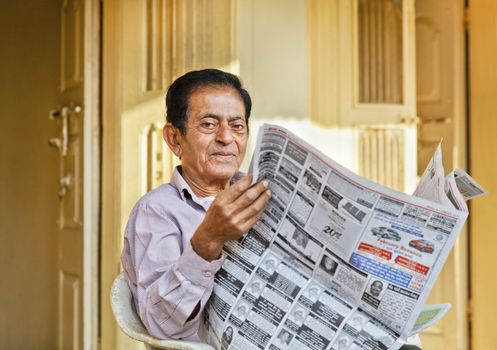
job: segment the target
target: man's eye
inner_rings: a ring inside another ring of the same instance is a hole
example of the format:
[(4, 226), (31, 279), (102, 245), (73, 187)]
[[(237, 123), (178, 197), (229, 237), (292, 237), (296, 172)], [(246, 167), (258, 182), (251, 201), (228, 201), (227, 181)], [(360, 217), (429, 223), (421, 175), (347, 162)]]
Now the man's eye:
[(203, 122), (202, 125), (204, 128), (208, 128), (211, 129), (215, 127), (215, 123), (206, 121), (207, 122)]
[(245, 125), (243, 124), (233, 124), (232, 126), (233, 130), (240, 131), (244, 130), (245, 129)]

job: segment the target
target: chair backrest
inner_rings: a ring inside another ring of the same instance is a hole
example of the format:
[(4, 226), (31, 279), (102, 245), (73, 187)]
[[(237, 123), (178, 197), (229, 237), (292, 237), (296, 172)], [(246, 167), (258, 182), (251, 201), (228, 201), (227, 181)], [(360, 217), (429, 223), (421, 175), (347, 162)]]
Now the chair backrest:
[(187, 341), (171, 340), (162, 340), (152, 337), (146, 330), (136, 312), (131, 292), (122, 273), (114, 280), (111, 292), (111, 305), (114, 316), (119, 327), (126, 335), (136, 340), (160, 349), (183, 350), (214, 350), (211, 346), (201, 343)]

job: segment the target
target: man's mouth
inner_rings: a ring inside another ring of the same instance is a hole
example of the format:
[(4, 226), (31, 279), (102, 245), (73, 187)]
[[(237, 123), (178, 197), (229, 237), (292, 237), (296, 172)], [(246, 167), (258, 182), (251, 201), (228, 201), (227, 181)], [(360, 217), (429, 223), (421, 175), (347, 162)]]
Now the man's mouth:
[(218, 159), (221, 160), (229, 161), (236, 157), (236, 154), (232, 152), (215, 152), (211, 154)]

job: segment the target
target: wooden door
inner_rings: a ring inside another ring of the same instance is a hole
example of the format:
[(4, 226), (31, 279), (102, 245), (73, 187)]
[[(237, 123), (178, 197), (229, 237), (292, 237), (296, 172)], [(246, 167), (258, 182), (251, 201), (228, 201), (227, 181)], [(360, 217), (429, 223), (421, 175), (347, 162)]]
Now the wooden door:
[(343, 134), (347, 127), (354, 136), (346, 150), (340, 149), (340, 153), (350, 152), (349, 159), (356, 159), (354, 169), (361, 175), (395, 189), (412, 193), (416, 180), (416, 149), (415, 59), (414, 10), (414, 0), (395, 1), (391, 0), (372, 1), (368, 0), (343, 1), (339, 0), (309, 0), (308, 5), (310, 35), (313, 39), (310, 45), (310, 75), (309, 114), (312, 121), (323, 126), (337, 128)]
[[(141, 195), (169, 180), (176, 161), (162, 140), (162, 129), (165, 119), (165, 91), (173, 79), (190, 70), (211, 67), (236, 72), (233, 24), (234, 0), (191, 0), (187, 1), (163, 0), (134, 1), (128, 0), (111, 0), (104, 3), (103, 110), (104, 136), (103, 144), (102, 269), (102, 300), (107, 301), (112, 281), (121, 270), (119, 258), (122, 247), (124, 229), (131, 209)], [(118, 332), (108, 302), (102, 303), (102, 349), (135, 349), (144, 347)]]
[(82, 349), (83, 343), (83, 155), (83, 135), (84, 69), (84, 1), (74, 0), (65, 0), (60, 2), (60, 12), (61, 16), (60, 29), (60, 70), (59, 93), (59, 106), (51, 112), (51, 119), (58, 125), (59, 134), (50, 140), (50, 145), (59, 150), (59, 175), (58, 184), (59, 210), (58, 223), (59, 229), (57, 233), (58, 243), (58, 349)]
[[(465, 97), (466, 87), (465, 74), (464, 1), (442, 0), (433, 1), (427, 0), (415, 0), (416, 18), (416, 56), (417, 88), (417, 110), (419, 118), (418, 137), (418, 170), (421, 174), (442, 138), (443, 160), (446, 172), (450, 172), (455, 167), (466, 168), (466, 152)], [(437, 282), (431, 293), (428, 303), (451, 303), (453, 307), (443, 320), (424, 332), (421, 337), (425, 349), (468, 349), (468, 323), (467, 312), (468, 282), (467, 231), (464, 229)]]

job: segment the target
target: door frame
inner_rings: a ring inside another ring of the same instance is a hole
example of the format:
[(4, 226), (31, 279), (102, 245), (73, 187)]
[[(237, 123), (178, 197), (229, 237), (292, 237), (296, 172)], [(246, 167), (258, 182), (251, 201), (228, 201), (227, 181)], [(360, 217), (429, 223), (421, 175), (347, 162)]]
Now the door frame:
[[(434, 70), (433, 74), (442, 77), (438, 83), (432, 83), (431, 91), (418, 96), (418, 112), (420, 132), (418, 136), (418, 147), (433, 151), (445, 131), (449, 137), (449, 146), (452, 141), (452, 147), (444, 149), (444, 160), (451, 160), (445, 169), (446, 173), (457, 167), (463, 169), (467, 169), (467, 158), (468, 142), (466, 132), (467, 128), (466, 91), (468, 82), (465, 73), (466, 62), (465, 55), (466, 48), (464, 23), (465, 13), (464, 0), (453, 1), (449, 0), (441, 4), (437, 3), (444, 11), (433, 9), (423, 12), (423, 6), (416, 8), (416, 17), (417, 25), (421, 24), (425, 25), (432, 30), (432, 41), (423, 43), (416, 41), (417, 49), (429, 47), (433, 50)], [(469, 344), (468, 321), (467, 313), (469, 280), (468, 275), (468, 231), (465, 225), (460, 233), (458, 238), (432, 291), (427, 303), (450, 302), (454, 308), (440, 322), (421, 333), (422, 344), (428, 347), (436, 347), (441, 341), (449, 349), (467, 349)], [(441, 52), (453, 56), (447, 66), (451, 71), (452, 75), (451, 79), (452, 83), (449, 88), (442, 82), (443, 76), (447, 74), (441, 67), (442, 58)], [(427, 162), (432, 155), (421, 152), (426, 154), (422, 162)], [(454, 38), (450, 42), (450, 49), (445, 48), (449, 38)], [(444, 17), (444, 23), (439, 23), (439, 17)], [(449, 36), (442, 34), (441, 31), (449, 31)], [(423, 130), (428, 131), (427, 136), (423, 137)], [(424, 169), (426, 163), (420, 165), (420, 170)], [(422, 142), (429, 142), (426, 146), (422, 146)], [(442, 133), (436, 135), (436, 130)], [(423, 5), (420, 1), (416, 5)], [(427, 0), (426, 3), (434, 3)], [(424, 73), (429, 74), (425, 69)], [(439, 111), (444, 110), (445, 114)], [(445, 107), (440, 106), (445, 103)]]
[(101, 140), (101, 98), (100, 94), (101, 68), (101, 4), (100, 0), (86, 0), (84, 14), (84, 120), (83, 124), (84, 134), (83, 148), (84, 152), (83, 161), (84, 165), (83, 174), (84, 191), (83, 196), (83, 311), (83, 348), (87, 350), (97, 350), (99, 346), (99, 311), (100, 307), (99, 284), (100, 229), (101, 167), (100, 156)]
[(121, 141), (121, 135), (122, 94), (122, 84), (123, 76), (122, 67), (123, 53), (122, 44), (124, 20), (122, 0), (105, 0), (102, 6), (102, 46), (106, 47), (102, 54), (102, 109), (102, 141), (101, 184), (102, 188), (101, 207), (101, 235), (100, 248), (101, 252), (100, 281), (100, 349), (117, 349), (117, 340), (118, 328), (114, 318), (109, 300), (111, 287), (114, 279), (120, 272), (119, 258), (121, 247), (121, 229), (122, 225), (121, 210)]

